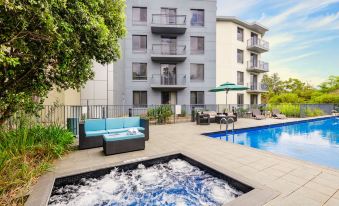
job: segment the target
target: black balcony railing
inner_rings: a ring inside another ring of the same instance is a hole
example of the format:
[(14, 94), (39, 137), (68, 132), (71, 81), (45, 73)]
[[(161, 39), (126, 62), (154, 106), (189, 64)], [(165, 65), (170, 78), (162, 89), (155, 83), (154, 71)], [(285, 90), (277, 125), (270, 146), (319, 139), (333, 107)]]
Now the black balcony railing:
[(186, 25), (186, 15), (178, 15), (160, 14), (153, 14), (152, 17), (152, 24), (161, 25)]

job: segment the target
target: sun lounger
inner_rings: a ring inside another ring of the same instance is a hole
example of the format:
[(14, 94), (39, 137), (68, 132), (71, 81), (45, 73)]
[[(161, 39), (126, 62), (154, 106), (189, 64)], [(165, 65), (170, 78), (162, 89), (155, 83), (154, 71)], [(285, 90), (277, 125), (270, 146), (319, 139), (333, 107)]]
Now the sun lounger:
[(278, 109), (273, 109), (272, 112), (272, 117), (279, 119), (286, 119), (286, 117), (283, 113), (282, 115)]
[(254, 109), (252, 112), (253, 117), (257, 120), (260, 120), (265, 119), (265, 116), (260, 114), (262, 113), (258, 110), (260, 109)]

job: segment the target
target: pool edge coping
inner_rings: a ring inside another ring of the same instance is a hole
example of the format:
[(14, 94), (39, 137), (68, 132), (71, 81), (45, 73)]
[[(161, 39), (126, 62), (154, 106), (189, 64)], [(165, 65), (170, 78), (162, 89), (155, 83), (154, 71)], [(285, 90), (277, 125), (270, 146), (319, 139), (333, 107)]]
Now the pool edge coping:
[(249, 186), (255, 188), (249, 192), (244, 194), (229, 202), (222, 206), (248, 206), (263, 205), (276, 197), (281, 194), (281, 193), (269, 187), (247, 178), (239, 174), (217, 165), (197, 155), (187, 152), (178, 150), (177, 151), (155, 155), (147, 156), (131, 159), (115, 162), (117, 163), (107, 163), (91, 167), (83, 168), (78, 170), (63, 172), (55, 172), (51, 171), (40, 177), (37, 183), (33, 186), (28, 198), (24, 205), (27, 206), (47, 206), (54, 185), (55, 179), (86, 172), (93, 171), (105, 168), (117, 166), (146, 160), (156, 158), (177, 154), (182, 154), (199, 162), (225, 175), (235, 179), (240, 182)]
[[(240, 133), (260, 128), (271, 128), (273, 127), (286, 126), (301, 123), (310, 122), (314, 121), (328, 119), (335, 118), (338, 116), (332, 116), (326, 115), (328, 116), (312, 117), (306, 119), (304, 118), (292, 121), (276, 123), (273, 123), (256, 126), (244, 127), (236, 128), (235, 127), (234, 132), (240, 131)], [(208, 135), (213, 134), (217, 134), (222, 132), (226, 132), (226, 130), (220, 130), (222, 131), (206, 132), (199, 134), (201, 135), (211, 137)], [(261, 121), (259, 120), (258, 120), (256, 121)], [(229, 129), (228, 131), (230, 131)]]

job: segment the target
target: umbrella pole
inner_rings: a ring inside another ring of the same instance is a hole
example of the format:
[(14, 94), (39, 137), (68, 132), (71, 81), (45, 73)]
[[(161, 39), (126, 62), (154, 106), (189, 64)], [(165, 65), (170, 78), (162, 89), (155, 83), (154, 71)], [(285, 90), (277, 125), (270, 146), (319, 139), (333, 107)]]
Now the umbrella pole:
[(227, 97), (229, 89), (228, 91), (226, 88), (225, 92), (226, 90), (226, 108), (225, 108), (228, 113), (227, 104)]

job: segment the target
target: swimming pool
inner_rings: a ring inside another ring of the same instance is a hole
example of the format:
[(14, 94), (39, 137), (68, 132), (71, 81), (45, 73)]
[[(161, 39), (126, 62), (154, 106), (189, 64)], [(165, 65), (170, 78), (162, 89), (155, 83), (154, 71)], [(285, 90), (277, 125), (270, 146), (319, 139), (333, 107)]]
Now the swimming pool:
[(334, 168), (339, 169), (339, 117), (330, 117), (332, 118), (327, 118), (297, 122), (266, 126), (254, 128), (236, 130), (233, 134), (230, 131), (226, 136), (224, 132), (219, 132), (204, 134), (213, 138), (219, 138), (230, 142), (268, 151), (278, 154), (286, 155), (294, 158), (311, 162)]

